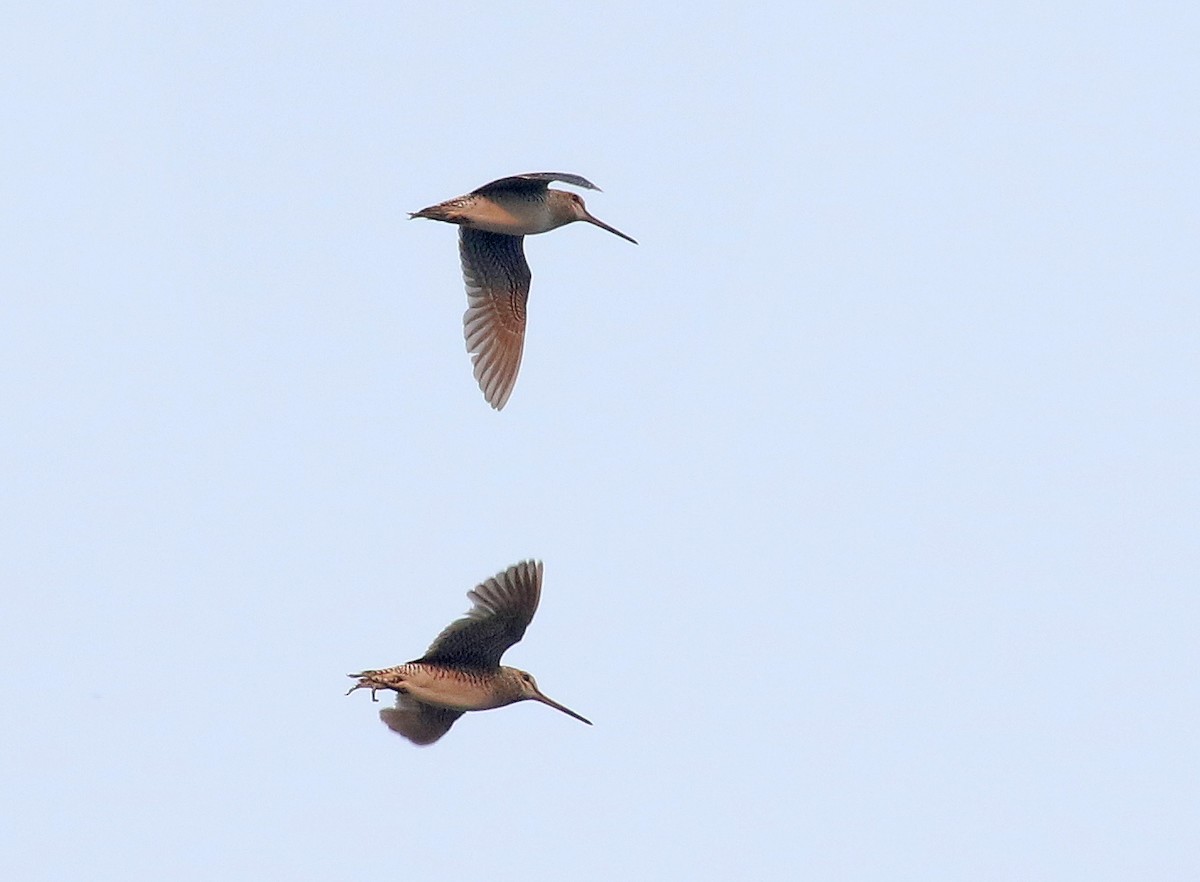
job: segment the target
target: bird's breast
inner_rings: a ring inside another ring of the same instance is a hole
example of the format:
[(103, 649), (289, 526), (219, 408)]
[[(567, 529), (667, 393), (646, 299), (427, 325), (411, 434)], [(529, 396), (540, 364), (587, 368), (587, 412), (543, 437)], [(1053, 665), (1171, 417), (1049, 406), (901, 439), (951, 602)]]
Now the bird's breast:
[(414, 698), (424, 703), (449, 709), (463, 711), (492, 709), (513, 702), (498, 685), (495, 677), (487, 674), (450, 668), (442, 668), (425, 665), (414, 665), (415, 669), (404, 678), (404, 690)]
[(515, 195), (507, 197), (477, 197), (468, 211), (464, 212), (467, 221), (466, 225), (472, 228), (499, 234), (519, 236), (543, 233), (562, 225), (562, 221), (557, 219), (545, 199)]

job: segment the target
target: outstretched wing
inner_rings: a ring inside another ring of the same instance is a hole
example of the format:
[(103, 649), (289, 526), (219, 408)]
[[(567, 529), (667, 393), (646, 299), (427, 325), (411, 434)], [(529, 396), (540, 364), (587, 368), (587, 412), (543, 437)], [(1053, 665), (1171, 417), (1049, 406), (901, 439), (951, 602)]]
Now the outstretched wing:
[(504, 407), (514, 388), (522, 357), (526, 320), (526, 310), (531, 274), (523, 252), (523, 237), (498, 234), (464, 227), (460, 227), (460, 257), (469, 306), (464, 315), (464, 332), (467, 348), (472, 358), (475, 378), (488, 403), (497, 410)]
[(440, 739), (464, 712), (435, 707), (419, 702), (406, 695), (397, 693), (395, 708), (384, 708), (380, 712), (380, 718), (391, 729), (419, 746), (429, 745)]
[(473, 603), (471, 610), (445, 628), (433, 642), (420, 662), (473, 667), (492, 668), (498, 665), (504, 652), (522, 638), (538, 606), (543, 570), (542, 562), (525, 561), (511, 567), (472, 589), (467, 596)]
[(517, 175), (503, 178), (488, 183), (474, 190), (474, 194), (484, 194), (504, 190), (528, 190), (533, 191), (546, 189), (549, 183), (556, 181), (591, 190), (601, 190), (597, 186), (581, 176), (569, 173), (555, 172), (540, 172)]

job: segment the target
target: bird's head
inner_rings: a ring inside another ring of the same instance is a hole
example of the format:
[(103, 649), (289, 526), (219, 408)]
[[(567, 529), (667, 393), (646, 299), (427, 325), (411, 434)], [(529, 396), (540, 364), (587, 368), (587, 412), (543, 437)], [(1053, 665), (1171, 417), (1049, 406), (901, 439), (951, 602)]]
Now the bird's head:
[(558, 198), (558, 209), (565, 215), (563, 223), (582, 221), (590, 223), (631, 242), (637, 244), (636, 240), (611, 226), (594, 217), (587, 209), (583, 199), (577, 194), (565, 191), (551, 190), (550, 192), (560, 194)]
[(508, 668), (511, 681), (516, 685), (518, 692), (518, 700), (534, 700), (547, 705), (589, 725), (592, 725), (591, 721), (544, 695), (540, 690), (533, 676), (525, 671), (513, 668)]

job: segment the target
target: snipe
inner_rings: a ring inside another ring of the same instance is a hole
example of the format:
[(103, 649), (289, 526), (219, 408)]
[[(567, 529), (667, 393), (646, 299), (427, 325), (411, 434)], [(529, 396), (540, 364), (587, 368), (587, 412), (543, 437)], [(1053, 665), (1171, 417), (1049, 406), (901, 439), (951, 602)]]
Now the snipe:
[(440, 739), (464, 712), (491, 709), (526, 700), (537, 700), (590, 725), (590, 721), (544, 695), (528, 672), (498, 664), (504, 652), (521, 639), (537, 608), (540, 596), (543, 569), (541, 562), (527, 561), (517, 564), (472, 589), (467, 595), (473, 602), (472, 610), (443, 629), (422, 658), (391, 668), (364, 671), (348, 675), (359, 680), (347, 693), (370, 688), (373, 701), (378, 690), (394, 690), (397, 694), (395, 707), (380, 710), (380, 718), (393, 730), (418, 745), (428, 745)]
[(465, 339), (473, 361), (475, 377), (488, 403), (499, 411), (511, 396), (521, 362), (526, 322), (526, 311), (531, 275), (523, 250), (523, 236), (546, 232), (576, 221), (588, 222), (636, 244), (636, 240), (592, 216), (578, 194), (548, 188), (549, 182), (558, 181), (594, 191), (600, 189), (583, 177), (569, 173), (541, 172), (502, 178), (482, 186), (468, 194), (426, 208), (409, 215), (457, 224), (460, 228), (460, 256), (469, 305), (464, 317)]

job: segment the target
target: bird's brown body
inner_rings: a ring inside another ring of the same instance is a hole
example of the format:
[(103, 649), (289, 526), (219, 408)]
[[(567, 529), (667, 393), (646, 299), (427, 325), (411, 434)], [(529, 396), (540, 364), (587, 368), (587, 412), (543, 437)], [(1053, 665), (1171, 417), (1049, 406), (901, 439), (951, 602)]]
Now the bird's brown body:
[(547, 189), (539, 191), (503, 190), (490, 195), (468, 194), (416, 212), (411, 216), (443, 221), (476, 230), (511, 236), (531, 235), (546, 232), (579, 219), (574, 212), (573, 193)]
[(356, 675), (370, 684), (366, 687), (373, 691), (383, 688), (394, 690), (422, 703), (450, 710), (464, 711), (493, 709), (511, 704), (529, 697), (522, 689), (521, 670), (504, 666), (489, 670), (445, 666), (428, 663), (410, 662), (405, 664), (381, 670), (364, 671)]
[(388, 726), (419, 746), (437, 741), (464, 712), (492, 709), (525, 700), (539, 701), (591, 725), (588, 720), (544, 695), (528, 672), (498, 664), (502, 654), (522, 637), (540, 601), (542, 563), (527, 561), (514, 566), (477, 586), (467, 596), (474, 602), (471, 610), (442, 631), (421, 659), (392, 667), (350, 674), (359, 681), (348, 692), (369, 688), (374, 700), (377, 690), (393, 690), (397, 695), (395, 707), (382, 710), (379, 715)]
[(573, 174), (549, 172), (513, 176), (488, 183), (473, 192), (415, 212), (411, 216), (452, 223), (460, 226), (460, 258), (470, 306), (464, 316), (464, 329), (468, 350), (472, 355), (475, 377), (489, 404), (497, 410), (503, 408), (511, 394), (521, 362), (526, 320), (526, 311), (531, 275), (523, 250), (523, 236), (546, 232), (579, 220), (590, 223), (633, 242), (637, 241), (591, 215), (578, 194), (548, 188), (550, 181), (560, 181), (588, 189), (599, 190), (589, 180)]

